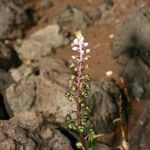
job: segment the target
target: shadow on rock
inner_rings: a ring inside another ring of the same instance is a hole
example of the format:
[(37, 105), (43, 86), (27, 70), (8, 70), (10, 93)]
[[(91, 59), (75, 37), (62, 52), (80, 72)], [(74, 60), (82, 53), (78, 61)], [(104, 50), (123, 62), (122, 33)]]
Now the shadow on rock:
[(150, 104), (149, 101), (147, 105), (146, 103), (146, 109), (145, 107), (144, 111), (141, 116), (139, 120), (138, 121), (138, 122), (131, 135), (130, 142), (130, 146), (131, 150), (149, 150), (150, 148), (150, 137), (149, 139), (150, 131), (150, 114), (149, 116), (150, 112)]
[(147, 99), (150, 95), (150, 78), (149, 80), (150, 72), (150, 27), (150, 5), (146, 5), (145, 7), (140, 8), (133, 13), (128, 16), (119, 29), (119, 30), (112, 43), (111, 51), (114, 58), (118, 60), (119, 63), (123, 65), (123, 67), (122, 76), (129, 81), (129, 89), (131, 89), (131, 94), (136, 97), (138, 98), (142, 98)]
[(21, 61), (18, 56), (14, 49), (9, 46), (6, 45), (1, 42), (0, 43), (0, 69), (6, 70), (10, 70), (8, 69), (19, 67), (21, 65)]
[(12, 1), (6, 0), (1, 0), (0, 3), (0, 12), (1, 16), (0, 27), (0, 38), (1, 40), (10, 39), (18, 38), (22, 36), (22, 30), (26, 27), (32, 24), (33, 24), (34, 21), (33, 20), (32, 11), (26, 8), (24, 8), (22, 0), (10, 0)]

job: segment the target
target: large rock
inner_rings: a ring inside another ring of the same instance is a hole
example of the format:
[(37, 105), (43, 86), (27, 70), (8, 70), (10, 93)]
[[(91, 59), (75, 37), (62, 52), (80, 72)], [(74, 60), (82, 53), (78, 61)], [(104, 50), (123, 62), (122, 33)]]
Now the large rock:
[(23, 41), (21, 47), (16, 47), (17, 51), (21, 56), (23, 59), (30, 60), (36, 60), (40, 58), (51, 54), (53, 48), (58, 48), (56, 47), (63, 46), (66, 42), (66, 40), (64, 38), (59, 32), (60, 29), (58, 25), (54, 24), (55, 25), (50, 25), (34, 33), (28, 38)]
[(67, 6), (61, 11), (60, 11), (59, 15), (54, 19), (54, 23), (56, 23), (60, 25), (63, 32), (71, 33), (76, 31), (78, 30), (82, 30), (86, 28), (86, 27), (92, 23), (90, 19), (87, 14), (86, 14), (79, 9), (75, 8), (76, 7)]
[[(34, 74), (34, 71), (30, 73), (24, 72), (24, 70), (20, 68), (20, 76), (23, 77), (19, 79), (19, 81), (9, 86), (6, 91), (6, 96), (5, 100), (9, 107), (8, 112), (9, 112), (11, 116), (20, 112), (27, 110), (46, 113), (55, 117), (56, 121), (64, 122), (64, 119), (65, 115), (75, 109), (74, 107), (74, 103), (71, 103), (66, 100), (65, 95), (67, 88), (68, 81), (70, 74), (66, 68), (64, 63), (63, 61), (59, 61), (51, 58), (46, 58), (48, 59), (41, 59), (41, 61), (37, 64), (33, 64), (36, 65), (32, 67), (34, 67), (38, 66), (39, 68), (39, 75)], [(13, 78), (15, 78), (16, 74), (15, 75), (14, 73)]]
[(10, 39), (20, 37), (22, 36), (22, 29), (31, 24), (33, 20), (32, 19), (28, 14), (26, 10), (24, 9), (22, 0), (10, 0), (12, 1), (6, 0), (1, 0), (0, 3), (0, 12), (1, 16), (0, 23), (0, 39), (4, 40), (6, 39)]
[(129, 88), (131, 89), (133, 96), (137, 97), (138, 98), (149, 98), (150, 94), (150, 82), (149, 78), (150, 74), (150, 42), (149, 44), (150, 36), (150, 27), (149, 29), (150, 23), (150, 5), (146, 5), (146, 6), (139, 9), (132, 14), (128, 16), (126, 20), (123, 23), (114, 39), (112, 43), (111, 51), (114, 58), (118, 60), (118, 62), (122, 64), (124, 68), (122, 74), (129, 82)]
[(140, 117), (140, 119), (138, 121), (136, 126), (133, 131), (131, 135), (130, 142), (130, 149), (133, 150), (149, 150), (150, 148), (150, 114), (149, 116), (150, 112), (150, 103), (146, 104), (146, 109), (145, 107), (144, 111)]
[(99, 133), (104, 133), (111, 132), (115, 129), (116, 125), (113, 121), (118, 117), (118, 98), (121, 93), (121, 92), (117, 85), (113, 81), (109, 80), (103, 80), (105, 81), (101, 81), (97, 86), (97, 89), (94, 90), (88, 100), (90, 105), (91, 106), (92, 106), (93, 113), (91, 118), (91, 122), (92, 120), (96, 132)]
[(72, 147), (70, 141), (56, 128), (59, 128), (55, 125), (50, 124), (48, 121), (41, 116), (37, 116), (35, 113), (27, 112), (23, 112), (23, 113), (18, 115), (14, 118), (8, 121), (0, 121), (0, 150), (19, 150), (23, 149), (30, 150), (44, 150), (48, 149), (55, 150), (72, 150)]

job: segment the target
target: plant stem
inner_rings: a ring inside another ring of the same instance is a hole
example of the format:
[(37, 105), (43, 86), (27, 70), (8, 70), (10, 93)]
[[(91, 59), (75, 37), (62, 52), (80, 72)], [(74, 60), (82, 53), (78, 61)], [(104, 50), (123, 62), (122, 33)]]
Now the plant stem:
[[(80, 91), (80, 87), (81, 79), (82, 71), (83, 59), (84, 57), (82, 53), (80, 53), (79, 61), (77, 67), (77, 86), (75, 99), (77, 107), (77, 123), (79, 127), (81, 124), (81, 109), (79, 99), (81, 92)], [(82, 146), (82, 150), (87, 150), (86, 145), (86, 143), (83, 135), (81, 133), (80, 136), (79, 135), (80, 139), (81, 142), (83, 147)]]

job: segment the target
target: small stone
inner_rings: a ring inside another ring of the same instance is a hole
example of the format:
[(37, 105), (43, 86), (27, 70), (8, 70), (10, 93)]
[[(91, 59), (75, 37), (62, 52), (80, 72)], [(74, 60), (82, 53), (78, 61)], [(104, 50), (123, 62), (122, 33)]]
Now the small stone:
[(16, 42), (17, 46), (21, 46), (22, 42), (23, 42), (22, 39), (17, 39)]
[(110, 34), (109, 37), (111, 39), (115, 38), (114, 37), (114, 34)]
[(10, 72), (12, 77), (15, 82), (19, 82), (21, 80), (21, 76), (20, 72), (16, 69), (11, 69)]
[(105, 75), (109, 77), (113, 75), (113, 71), (108, 71), (104, 74), (107, 74)]
[(47, 129), (43, 129), (41, 132), (41, 137), (46, 140), (47, 139), (51, 138), (53, 135), (53, 133), (51, 129), (49, 128), (45, 128)]

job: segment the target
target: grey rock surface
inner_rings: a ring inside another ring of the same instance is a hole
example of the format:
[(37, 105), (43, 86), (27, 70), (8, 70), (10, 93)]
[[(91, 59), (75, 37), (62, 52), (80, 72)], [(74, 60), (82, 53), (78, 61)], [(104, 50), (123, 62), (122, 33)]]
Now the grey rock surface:
[(104, 144), (98, 143), (96, 143), (95, 146), (95, 150), (112, 150), (112, 148)]
[(8, 86), (10, 85), (14, 82), (10, 74), (9, 73), (2, 70), (0, 70), (0, 119), (5, 119), (3, 120), (8, 119), (9, 119), (9, 116), (6, 110), (6, 105), (8, 104), (5, 104), (4, 97), (6, 88), (10, 87)]
[(4, 44), (5, 43), (0, 42), (0, 69), (9, 70), (10, 68), (17, 67), (20, 65), (21, 65), (21, 61), (18, 56), (17, 54), (12, 47), (9, 46)]
[(136, 149), (143, 150), (149, 150), (150, 148), (150, 114), (149, 116), (150, 112), (150, 103), (148, 102), (149, 103), (144, 106), (146, 106), (138, 121), (136, 126), (133, 131), (130, 138), (130, 149), (133, 150), (138, 150)]
[(22, 46), (16, 47), (17, 52), (21, 55), (22, 59), (29, 60), (37, 60), (42, 57), (50, 55), (52, 53), (52, 49), (57, 47), (62, 46), (66, 43), (66, 41), (63, 36), (59, 33), (60, 28), (59, 27), (57, 24), (53, 24), (55, 25), (50, 25), (32, 34), (31, 35), (31, 36), (24, 40), (23, 41), (21, 45)]
[(82, 30), (86, 28), (87, 26), (91, 24), (91, 21), (87, 14), (86, 14), (79, 9), (74, 7), (68, 6), (66, 6), (53, 21), (55, 23), (56, 23), (61, 26), (61, 28), (63, 32), (67, 32), (71, 33), (76, 31), (78, 30)]
[(122, 76), (126, 78), (125, 79), (129, 81), (129, 87), (133, 92), (132, 91), (133, 96), (137, 97), (138, 98), (142, 98), (147, 99), (150, 95), (150, 82), (149, 78), (150, 74), (150, 42), (149, 44), (150, 36), (150, 5), (146, 5), (145, 7), (140, 8), (128, 16), (125, 20), (121, 26), (112, 43), (111, 52), (113, 57), (118, 60), (119, 63), (123, 65), (124, 71), (123, 69)]
[(34, 113), (28, 112), (24, 112), (21, 114), (19, 114), (14, 118), (8, 121), (0, 121), (0, 150), (23, 150), (21, 149), (31, 150), (72, 150), (72, 147), (70, 142), (57, 128), (57, 126), (50, 123), (44, 118), (40, 115), (38, 116)]
[(22, 36), (22, 29), (23, 29), (32, 23), (32, 21), (30, 17), (28, 15), (24, 7), (23, 6), (23, 1), (21, 0), (10, 0), (12, 1), (6, 0), (1, 0), (0, 3), (0, 12), (1, 16), (0, 23), (0, 39), (3, 40), (8, 39), (12, 39), (17, 38)]
[(36, 66), (32, 66), (31, 69), (38, 66), (39, 68), (39, 75), (35, 75), (33, 70), (33, 73), (27, 75), (27, 74), (21, 66), (18, 70), (22, 78), (17, 82), (9, 86), (6, 91), (6, 95), (5, 99), (9, 107), (8, 111), (10, 114), (12, 116), (18, 113), (26, 110), (40, 112), (46, 113), (50, 115), (53, 115), (56, 120), (57, 121), (64, 122), (64, 118), (66, 114), (70, 112), (71, 113), (74, 108), (74, 103), (71, 103), (67, 101), (65, 97), (65, 93), (67, 89), (67, 85), (69, 77), (69, 72), (65, 66), (64, 62), (47, 57), (47, 59), (41, 59), (41, 61), (36, 64), (33, 64)]
[(93, 113), (91, 119), (92, 122), (94, 126), (96, 132), (101, 133), (105, 133), (113, 131), (115, 129), (116, 125), (113, 121), (117, 118), (118, 114), (118, 98), (121, 93), (120, 89), (117, 86), (114, 82), (107, 80), (109, 81), (105, 80), (101, 82), (100, 82), (98, 86), (97, 90), (94, 91), (91, 95), (88, 100), (88, 102), (92, 107)]

